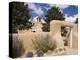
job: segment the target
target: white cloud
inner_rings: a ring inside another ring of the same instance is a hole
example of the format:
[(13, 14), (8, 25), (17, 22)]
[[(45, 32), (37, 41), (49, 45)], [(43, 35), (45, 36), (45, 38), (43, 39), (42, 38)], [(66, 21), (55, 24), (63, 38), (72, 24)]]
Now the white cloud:
[(56, 4), (49, 4), (50, 7), (56, 6)]
[(32, 12), (37, 14), (39, 16), (43, 15), (44, 13), (42, 9), (40, 8), (42, 7), (37, 6), (33, 3), (29, 3), (28, 6), (29, 9), (34, 10)]
[(74, 22), (76, 21), (76, 18), (78, 18), (78, 15), (70, 16), (69, 17), (66, 13), (65, 15), (65, 21)]
[(49, 7), (44, 7), (48, 12)]
[(38, 8), (33, 11), (40, 16), (44, 14), (43, 10), (40, 8)]
[(62, 9), (64, 9), (68, 7), (69, 7), (69, 5), (65, 5), (57, 4), (56, 6)]
[(28, 8), (33, 10), (37, 9), (36, 8), (35, 4), (31, 3), (28, 3)]

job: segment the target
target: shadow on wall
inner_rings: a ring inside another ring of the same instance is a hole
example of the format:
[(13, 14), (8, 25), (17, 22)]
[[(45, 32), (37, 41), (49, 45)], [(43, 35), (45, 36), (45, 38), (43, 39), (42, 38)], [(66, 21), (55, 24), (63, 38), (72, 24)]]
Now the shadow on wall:
[[(25, 50), (23, 45), (23, 41), (22, 43), (21, 39), (19, 39), (17, 35), (14, 35), (10, 34), (9, 37), (9, 57), (14, 58), (16, 58), (22, 56), (23, 53), (24, 55)], [(11, 48), (12, 48), (12, 49), (11, 50)]]

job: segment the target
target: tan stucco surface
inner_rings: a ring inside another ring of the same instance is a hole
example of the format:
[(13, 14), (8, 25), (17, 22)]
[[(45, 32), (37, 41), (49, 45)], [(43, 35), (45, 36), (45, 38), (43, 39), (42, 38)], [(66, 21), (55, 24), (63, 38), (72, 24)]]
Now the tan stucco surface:
[[(73, 31), (72, 37), (73, 41), (72, 42), (72, 47), (74, 48), (78, 48), (78, 38), (77, 25), (73, 23), (69, 22), (61, 21), (55, 21), (55, 20), (51, 22), (50, 25), (50, 32), (34, 32), (26, 31), (26, 30), (22, 32), (21, 31), (19, 32), (18, 30), (18, 36), (23, 42), (24, 46), (27, 52), (28, 51), (35, 51), (34, 47), (33, 49), (34, 44), (32, 42), (32, 38), (36, 35), (40, 34), (40, 35), (44, 36), (48, 34), (52, 36), (50, 37), (54, 38), (52, 39), (56, 41), (57, 47), (58, 48), (62, 47), (60, 48), (64, 47), (63, 39), (61, 35), (61, 26), (65, 26), (66, 27), (67, 26), (72, 28), (72, 33)], [(68, 37), (68, 39), (69, 39), (69, 38)]]

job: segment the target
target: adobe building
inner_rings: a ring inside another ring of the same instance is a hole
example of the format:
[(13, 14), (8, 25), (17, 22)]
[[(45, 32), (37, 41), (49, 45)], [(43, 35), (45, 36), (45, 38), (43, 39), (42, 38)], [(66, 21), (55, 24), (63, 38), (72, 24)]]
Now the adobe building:
[[(64, 21), (54, 20), (50, 22), (50, 32), (43, 32), (42, 29), (42, 25), (40, 21), (39, 20), (38, 18), (36, 22), (35, 20), (34, 24), (33, 22), (34, 26), (32, 26), (36, 28), (32, 28), (31, 31), (26, 31), (22, 33), (18, 33), (19, 38), (23, 41), (24, 46), (26, 50), (26, 51), (30, 51), (34, 52), (35, 50), (33, 47), (34, 45), (32, 41), (32, 38), (36, 36), (34, 35), (39, 35), (39, 34), (43, 36), (47, 36), (45, 35), (50, 34), (54, 41), (55, 39), (57, 47), (58, 48), (64, 48), (65, 47), (64, 43), (64, 39), (62, 35), (61, 34), (61, 27), (66, 27), (67, 29), (68, 30), (66, 34), (65, 39), (67, 42), (66, 43), (67, 45), (66, 46), (70, 48), (74, 48), (78, 49), (78, 30), (76, 29), (78, 29), (76, 24), (74, 23)], [(35, 29), (40, 29), (36, 31)], [(35, 30), (35, 34), (34, 32)], [(68, 27), (69, 28), (67, 28), (67, 27)], [(33, 29), (33, 30), (32, 31), (32, 29)]]

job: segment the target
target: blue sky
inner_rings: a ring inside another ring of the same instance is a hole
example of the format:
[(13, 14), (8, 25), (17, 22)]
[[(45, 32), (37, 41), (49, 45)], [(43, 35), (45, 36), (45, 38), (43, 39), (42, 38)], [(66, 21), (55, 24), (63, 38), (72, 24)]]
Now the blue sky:
[(64, 9), (63, 8), (63, 13), (66, 14), (68, 14), (68, 16), (73, 16), (77, 14), (78, 14), (78, 8), (79, 7), (75, 6), (70, 5), (70, 6)]
[(27, 3), (28, 5), (29, 11), (29, 15), (30, 13), (31, 19), (32, 19), (37, 16), (38, 16), (43, 19), (44, 19), (46, 14), (47, 14), (48, 9), (49, 9), (54, 6), (56, 6), (60, 8), (60, 10), (64, 15), (66, 21), (70, 21), (73, 22), (78, 16), (78, 6), (72, 5), (63, 5), (57, 4), (53, 4), (39, 3)]

